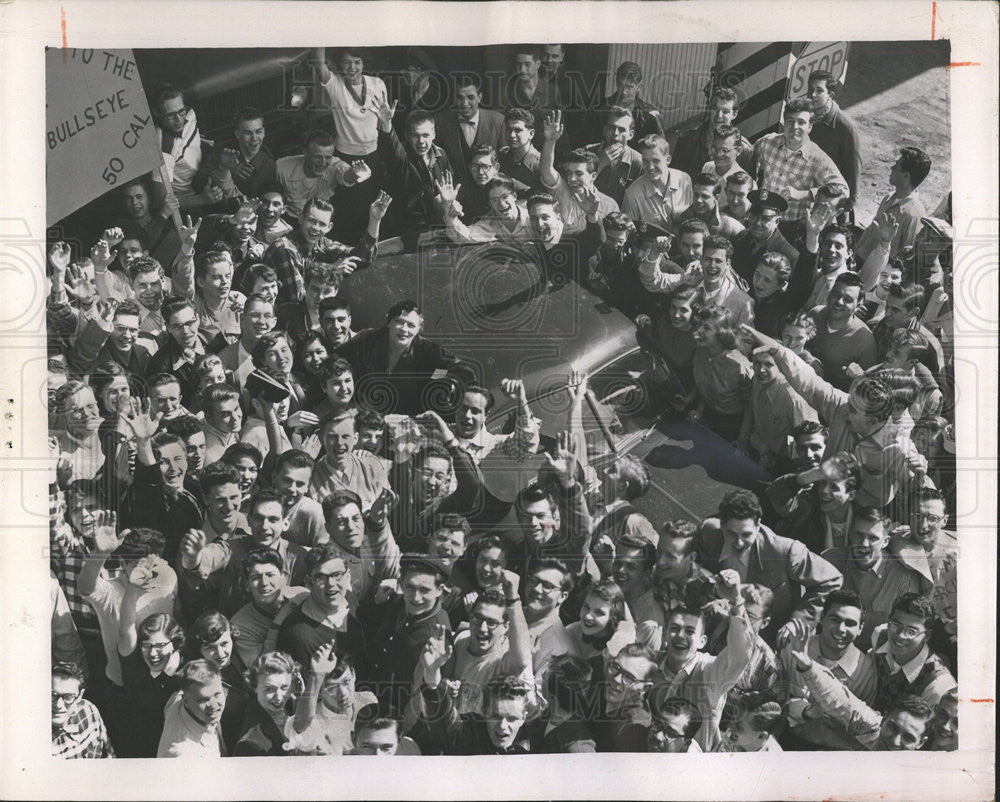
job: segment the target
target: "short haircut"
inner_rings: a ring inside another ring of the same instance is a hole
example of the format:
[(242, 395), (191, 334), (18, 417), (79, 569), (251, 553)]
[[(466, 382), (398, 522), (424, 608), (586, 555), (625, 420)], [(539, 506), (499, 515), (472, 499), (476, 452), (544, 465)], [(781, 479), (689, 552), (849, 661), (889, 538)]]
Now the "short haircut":
[(526, 206), (529, 211), (534, 207), (540, 205), (548, 205), (556, 207), (557, 203), (555, 199), (550, 193), (544, 192), (536, 192), (529, 196), (527, 200)]
[(477, 147), (472, 150), (469, 157), (470, 163), (473, 159), (481, 157), (488, 157), (495, 165), (497, 162), (497, 151), (493, 146), (486, 144)]
[(432, 534), (439, 531), (458, 532), (462, 532), (463, 536), (468, 539), (472, 532), (471, 526), (467, 518), (457, 513), (446, 513), (436, 517), (430, 530)]
[(390, 323), (392, 320), (407, 314), (414, 313), (422, 319), (423, 315), (420, 307), (415, 301), (408, 299), (404, 299), (393, 304), (386, 313), (386, 324)]
[(331, 203), (320, 198), (311, 198), (303, 204), (301, 219), (304, 219), (310, 211), (314, 209), (321, 212), (333, 214), (334, 208)]
[(727, 730), (743, 719), (751, 731), (759, 733), (775, 734), (784, 727), (785, 721), (781, 705), (762, 692), (750, 692), (728, 697), (724, 705), (720, 720), (720, 730)]
[(209, 385), (202, 390), (201, 395), (202, 404), (203, 408), (208, 408), (225, 402), (234, 401), (239, 401), (239, 392), (227, 383), (218, 382)]
[(587, 661), (575, 655), (567, 653), (557, 655), (552, 658), (545, 679), (545, 695), (550, 699), (554, 699), (560, 709), (582, 717), (586, 715), (593, 669)]
[(739, 108), (738, 97), (736, 93), (733, 89), (726, 87), (715, 87), (712, 91), (709, 100), (709, 106), (718, 101), (727, 102), (733, 102), (735, 110)]
[[(845, 489), (849, 491), (859, 489), (861, 480), (861, 467), (860, 463), (851, 453), (844, 451), (840, 451), (833, 456), (839, 459), (841, 463), (846, 469), (847, 475), (843, 481), (845, 482)], [(824, 437), (827, 431), (823, 428)]]
[(255, 492), (250, 498), (249, 509), (251, 512), (260, 505), (266, 503), (276, 503), (283, 508), (284, 503), (282, 494), (270, 488), (265, 488)]
[(848, 199), (848, 191), (841, 185), (832, 183), (828, 183), (820, 186), (816, 191), (816, 199), (824, 198), (829, 201), (833, 201), (834, 208), (838, 208)]
[(275, 566), (279, 571), (283, 572), (284, 568), (284, 561), (281, 555), (277, 550), (270, 548), (254, 548), (247, 553), (244, 557), (241, 564), (242, 575), (245, 582), (249, 575), (251, 569), (256, 566), (262, 564), (267, 564)]
[(504, 119), (505, 125), (514, 122), (520, 122), (524, 124), (527, 129), (534, 130), (536, 126), (534, 115), (529, 110), (519, 107), (515, 107), (506, 110), (504, 114)]
[(181, 666), (176, 675), (180, 689), (183, 693), (187, 693), (195, 688), (207, 685), (215, 680), (221, 680), (221, 675), (213, 666), (203, 659), (199, 658), (190, 661)]
[[(789, 313), (781, 317), (779, 331), (783, 331), (784, 328), (789, 327), (802, 328), (805, 332), (807, 342), (817, 335), (817, 327), (815, 319), (808, 313)], [(802, 423), (815, 423), (812, 421), (805, 421)]]
[(888, 291), (887, 296), (895, 299), (903, 301), (908, 309), (913, 310), (918, 309), (924, 298), (925, 291), (922, 285), (913, 281), (904, 280), (897, 284), (890, 284)]
[(315, 546), (308, 552), (305, 558), (306, 575), (311, 576), (315, 570), (327, 562), (338, 559), (343, 560), (346, 565), (342, 552), (331, 542), (326, 542)]
[(290, 338), (284, 331), (271, 331), (261, 336), (255, 345), (251, 354), (252, 362), (255, 368), (262, 369), (266, 366), (265, 360), (267, 352), (276, 346), (282, 340), (286, 342), (291, 350), (292, 344)]
[(521, 489), (516, 496), (515, 506), (519, 513), (526, 505), (542, 501), (546, 501), (554, 512), (558, 507), (558, 503), (556, 498), (549, 486), (541, 484), (533, 483)]
[(751, 604), (759, 608), (763, 616), (768, 616), (771, 612), (774, 600), (774, 592), (769, 588), (763, 585), (755, 583), (745, 583), (740, 585), (740, 592), (745, 604)]
[(706, 239), (710, 234), (710, 230), (705, 222), (696, 218), (691, 218), (682, 222), (678, 228), (678, 240), (686, 234), (696, 233), (700, 234)]
[(630, 233), (634, 233), (636, 229), (635, 225), (631, 219), (623, 213), (619, 212), (610, 212), (603, 219), (602, 224), (605, 232), (618, 231), (622, 231)]
[(123, 543), (115, 550), (114, 555), (122, 561), (128, 561), (139, 560), (151, 555), (162, 555), (166, 541), (165, 536), (161, 531), (146, 527), (135, 527), (125, 531)]
[[(496, 606), (504, 609), (504, 621), (508, 620), (507, 607), (506, 599), (502, 591), (494, 589), (488, 589), (479, 593), (472, 606), (472, 610), (485, 605)], [(420, 562), (409, 564), (406, 573), (411, 573), (416, 572), (430, 574), (430, 570), (424, 567)]]
[(183, 439), (177, 435), (164, 431), (159, 432), (151, 439), (150, 444), (155, 456), (166, 446), (174, 445), (179, 447), (186, 453), (186, 445)]
[(178, 97), (183, 98), (183, 94), (179, 88), (170, 83), (163, 83), (156, 88), (153, 93), (153, 107), (158, 111), (163, 103), (168, 100)]
[(931, 598), (914, 592), (907, 592), (898, 596), (892, 604), (890, 616), (898, 611), (921, 618), (928, 633), (932, 630), (936, 619), (934, 604)]
[(605, 116), (605, 122), (607, 123), (628, 116), (632, 121), (632, 125), (634, 125), (634, 116), (633, 111), (623, 106), (617, 105), (612, 105)]
[(694, 175), (691, 180), (693, 186), (711, 186), (713, 193), (717, 197), (721, 192), (722, 188), (717, 177), (713, 174), (702, 172)]
[(165, 323), (169, 324), (172, 317), (180, 311), (190, 308), (194, 310), (193, 302), (184, 296), (171, 294), (165, 297), (162, 301), (160, 311)]
[(811, 87), (815, 83), (821, 81), (825, 82), (827, 90), (831, 97), (835, 97), (842, 87), (840, 81), (835, 78), (832, 73), (826, 70), (815, 70), (809, 74), (807, 81), (807, 85)]
[(529, 563), (527, 575), (529, 579), (532, 576), (543, 570), (553, 570), (558, 571), (562, 574), (563, 578), (560, 584), (560, 591), (568, 593), (573, 590), (576, 583), (575, 577), (565, 562), (554, 558), (544, 558), (535, 560)]
[(911, 185), (917, 188), (924, 180), (931, 169), (931, 159), (921, 148), (909, 146), (900, 149), (900, 170), (908, 174)]
[(162, 278), (163, 274), (162, 266), (156, 259), (146, 256), (139, 256), (132, 260), (127, 267), (128, 276), (130, 281), (134, 281), (139, 275), (150, 273), (156, 271)]
[(831, 592), (825, 597), (819, 618), (822, 619), (835, 606), (848, 606), (857, 608), (860, 612), (859, 621), (863, 621), (865, 616), (865, 612), (862, 600), (858, 594), (854, 591), (846, 589), (838, 589)]
[(741, 170), (727, 176), (726, 181), (727, 186), (731, 184), (739, 186), (750, 186), (753, 182), (753, 178), (746, 172)]
[(863, 286), (861, 280), (856, 273), (848, 271), (837, 275), (834, 281), (834, 285), (839, 284), (846, 286), (856, 287), (863, 291)]
[(760, 502), (755, 494), (748, 490), (739, 489), (728, 492), (723, 498), (719, 506), (719, 518), (721, 523), (731, 520), (741, 520), (752, 519), (756, 522), (760, 521), (763, 513)]
[(904, 712), (919, 720), (925, 721), (925, 733), (926, 731), (926, 726), (933, 719), (935, 712), (934, 707), (924, 699), (919, 696), (912, 694), (906, 693), (898, 696), (889, 703), (887, 711), (887, 715), (898, 712)]
[(336, 296), (327, 297), (320, 300), (318, 308), (320, 319), (327, 312), (333, 310), (342, 310), (347, 311), (350, 316), (351, 308), (349, 300), (345, 296), (335, 295)]
[(626, 485), (624, 496), (626, 500), (633, 501), (644, 495), (648, 491), (650, 483), (650, 475), (648, 469), (641, 459), (631, 454), (618, 458), (619, 475), (625, 480)]
[(850, 397), (862, 406), (868, 415), (877, 419), (886, 420), (891, 416), (895, 403), (892, 389), (881, 378), (865, 375), (853, 380), (849, 389)]
[(358, 494), (350, 490), (343, 489), (333, 492), (322, 500), (322, 508), (325, 520), (329, 522), (333, 515), (334, 511), (341, 508), (352, 504), (356, 506), (360, 513), (364, 511), (362, 500)]
[(946, 500), (943, 494), (936, 487), (930, 486), (925, 486), (917, 489), (915, 496), (917, 502), (921, 502), (938, 501), (944, 504)]
[(273, 309), (274, 301), (262, 294), (258, 293), (251, 293), (247, 295), (244, 307), (244, 312), (246, 312), (252, 304), (270, 307)]
[(736, 326), (731, 312), (726, 308), (713, 304), (709, 304), (698, 310), (694, 316), (697, 321), (703, 323), (711, 323), (715, 325), (720, 342), (727, 351), (738, 347), (739, 341), (736, 332)]
[(666, 157), (670, 156), (671, 152), (669, 144), (665, 138), (658, 134), (648, 134), (640, 139), (635, 145), (636, 149), (641, 153), (651, 150), (654, 150)]
[(147, 392), (151, 392), (155, 388), (171, 384), (177, 384), (180, 388), (180, 379), (173, 374), (169, 373), (161, 373), (155, 375), (148, 380), (146, 386), (147, 388)]
[(653, 686), (647, 697), (647, 702), (654, 722), (661, 722), (668, 717), (687, 716), (689, 721), (682, 734), (685, 739), (692, 739), (701, 727), (701, 717), (697, 706), (692, 702), (680, 696), (670, 695), (673, 689), (669, 683), (661, 682)]
[(264, 460), (260, 450), (251, 444), (239, 442), (228, 447), (222, 456), (221, 460), (229, 463), (235, 465), (236, 461), (242, 457), (246, 457), (252, 460), (259, 469)]
[(304, 147), (307, 149), (314, 145), (321, 147), (330, 147), (335, 145), (335, 139), (329, 132), (319, 129), (315, 129), (306, 133), (304, 140)]
[(775, 271), (776, 277), (783, 284), (788, 282), (791, 276), (792, 270), (792, 266), (787, 256), (783, 254), (774, 252), (764, 252), (757, 266), (764, 266)]
[(195, 256), (195, 278), (205, 278), (210, 268), (217, 264), (227, 264), (233, 267), (233, 261), (232, 254), (227, 250), (210, 250)]
[(332, 412), (323, 417), (320, 422), (319, 432), (322, 435), (329, 426), (348, 420), (356, 421), (357, 409), (353, 407), (348, 408)]
[(643, 570), (648, 572), (652, 570), (656, 563), (656, 548), (650, 540), (636, 535), (625, 533), (618, 540), (616, 548), (616, 559), (621, 556), (624, 551), (639, 552), (640, 561)]
[(246, 672), (245, 679), (250, 690), (256, 691), (257, 683), (261, 677), (277, 674), (287, 674), (293, 679), (292, 686), (301, 688), (301, 669), (297, 661), (285, 652), (280, 651), (262, 652)]
[(833, 235), (842, 235), (845, 239), (846, 245), (849, 250), (853, 249), (854, 243), (854, 237), (852, 232), (849, 228), (838, 223), (830, 223), (820, 232), (819, 240), (821, 243), (829, 237)]
[(643, 74), (641, 66), (637, 63), (633, 61), (624, 61), (616, 68), (615, 75), (616, 79), (622, 81), (630, 79), (637, 83), (641, 83), (643, 79)]
[(359, 716), (354, 729), (356, 736), (362, 732), (367, 731), (371, 732), (389, 729), (393, 730), (397, 738), (401, 736), (400, 729), (400, 723), (397, 719), (381, 716), (373, 718), (369, 718), (364, 716)]
[(569, 164), (585, 164), (588, 171), (592, 173), (597, 173), (598, 159), (596, 154), (591, 151), (581, 148), (576, 148), (566, 153), (559, 161), (559, 167)]
[(221, 613), (215, 610), (210, 610), (201, 614), (193, 623), (188, 632), (188, 642), (195, 650), (196, 655), (200, 652), (200, 648), (217, 642), (228, 633), (232, 634), (234, 638), (237, 637), (238, 631), (231, 623), (229, 619)]
[(786, 103), (784, 111), (784, 116), (786, 117), (791, 114), (806, 113), (809, 115), (810, 121), (813, 117), (813, 110), (811, 102), (806, 98), (796, 98)]
[(307, 452), (297, 449), (289, 449), (278, 456), (275, 465), (275, 476), (284, 468), (287, 467), (294, 469), (306, 469), (313, 470), (315, 461)]
[(385, 417), (381, 412), (368, 408), (362, 407), (358, 409), (355, 419), (355, 429), (359, 432), (365, 429), (373, 429), (384, 430), (385, 426)]
[(522, 43), (513, 45), (512, 50), (512, 55), (516, 56), (521, 55), (530, 55), (536, 61), (541, 61), (541, 47), (536, 44), (530, 44)]
[(516, 194), (517, 184), (509, 177), (502, 174), (498, 174), (488, 181), (484, 188), (487, 194), (497, 189), (501, 189), (509, 194)]
[(507, 675), (509, 676), (496, 676), (488, 682), (483, 690), (483, 711), (488, 711), (495, 702), (503, 700), (522, 700), (526, 706), (530, 703), (531, 695), (534, 689), (534, 685), (519, 677)]
[(262, 281), (266, 283), (277, 282), (278, 278), (276, 273), (272, 267), (262, 263), (258, 263), (252, 265), (247, 268), (243, 278), (243, 284), (248, 290), (252, 290), (254, 286), (258, 281)]
[(694, 552), (697, 546), (698, 526), (691, 521), (683, 519), (665, 521), (660, 528), (660, 538), (659, 543), (663, 543), (668, 539), (682, 539), (689, 542), (684, 551), (685, 556)]
[(173, 433), (185, 439), (185, 440), (195, 434), (203, 433), (204, 429), (201, 421), (193, 415), (181, 415), (169, 420), (162, 422), (161, 430)]
[(259, 119), (263, 121), (265, 115), (257, 107), (247, 106), (241, 108), (235, 112), (232, 121), (232, 125), (234, 129), (238, 127), (241, 122)]
[(203, 495), (207, 495), (212, 488), (231, 483), (239, 486), (239, 470), (234, 466), (221, 461), (216, 461), (205, 466), (200, 473), (199, 482)]
[(712, 249), (722, 250), (725, 251), (725, 257), (727, 261), (731, 261), (733, 256), (734, 250), (733, 246), (729, 239), (721, 235), (713, 234), (705, 238), (703, 246), (703, 252)]
[(715, 140), (723, 141), (730, 138), (736, 138), (738, 143), (741, 136), (739, 129), (732, 125), (723, 125), (714, 129), (712, 133), (712, 139)]
[(312, 284), (318, 284), (322, 286), (333, 286), (339, 291), (342, 279), (342, 272), (332, 263), (316, 260), (309, 260), (305, 262), (304, 277), (304, 283), (306, 287)]
[(467, 72), (463, 72), (456, 75), (453, 82), (455, 89), (473, 87), (480, 94), (482, 93), (481, 80), (478, 74)]
[(82, 690), (86, 687), (85, 675), (82, 668), (75, 663), (64, 661), (52, 663), (51, 674), (52, 678), (60, 678), (76, 680), (79, 684), (80, 690)]
[(412, 132), (418, 126), (425, 123), (429, 123), (435, 127), (435, 121), (432, 114), (422, 110), (418, 109), (409, 113), (406, 119), (406, 132)]

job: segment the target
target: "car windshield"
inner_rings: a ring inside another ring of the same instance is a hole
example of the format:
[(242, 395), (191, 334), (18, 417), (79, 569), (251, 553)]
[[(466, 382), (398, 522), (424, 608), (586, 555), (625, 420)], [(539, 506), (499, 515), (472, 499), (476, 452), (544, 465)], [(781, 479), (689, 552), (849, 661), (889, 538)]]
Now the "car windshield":
[[(639, 350), (634, 350), (598, 371), (588, 379), (589, 397), (582, 410), (581, 423), (587, 442), (589, 463), (596, 468), (604, 467), (618, 453), (627, 453), (637, 440), (646, 435), (657, 419), (661, 405), (651, 401), (647, 376), (652, 364), (648, 356)], [(548, 387), (557, 386), (529, 401), (532, 412), (541, 422), (540, 428), (543, 442), (555, 440), (559, 433), (567, 430), (571, 396), (566, 385), (569, 377), (555, 377)], [(507, 414), (501, 414), (487, 426), (491, 432), (509, 431), (511, 422)]]

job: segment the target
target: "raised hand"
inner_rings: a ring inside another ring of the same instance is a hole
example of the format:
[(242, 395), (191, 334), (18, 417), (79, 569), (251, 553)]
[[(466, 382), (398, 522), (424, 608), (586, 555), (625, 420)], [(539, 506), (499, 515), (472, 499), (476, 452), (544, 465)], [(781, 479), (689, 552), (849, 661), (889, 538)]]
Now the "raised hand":
[(396, 594), (399, 581), (395, 578), (386, 578), (381, 581), (374, 592), (373, 600), (375, 604), (384, 604)]
[(355, 183), (363, 183), (371, 177), (372, 173), (370, 166), (363, 160), (358, 160), (351, 162), (351, 171), (355, 178)]
[(232, 170), (239, 162), (239, 153), (236, 149), (230, 148), (225, 148), (221, 151), (220, 158), (220, 166), (226, 170)]
[(789, 644), (793, 650), (805, 651), (806, 644), (813, 630), (813, 624), (805, 619), (793, 619), (790, 620), (779, 629), (776, 638), (776, 643), (779, 649)]
[(732, 604), (736, 604), (740, 598), (740, 579), (739, 575), (735, 570), (729, 569), (725, 569), (718, 573), (716, 584), (720, 598), (727, 600)]
[(455, 185), (453, 182), (453, 174), (449, 171), (444, 171), (440, 181), (435, 181), (435, 185), (438, 191), (439, 196), (443, 205), (449, 206), (456, 200), (458, 192), (462, 184)]
[(518, 574), (508, 569), (503, 569), (501, 580), (501, 586), (505, 596), (509, 600), (517, 597), (520, 579)]
[(395, 99), (390, 106), (384, 98), (377, 95), (373, 97), (370, 109), (375, 113), (378, 118), (380, 127), (382, 131), (387, 133), (391, 130), (392, 120), (395, 114), (398, 102)]
[(804, 651), (792, 649), (790, 652), (792, 657), (796, 664), (797, 668), (803, 671), (807, 671), (812, 665), (813, 661)]
[(876, 216), (874, 221), (881, 241), (887, 245), (892, 242), (899, 230), (900, 225), (898, 220), (895, 216), (888, 212), (883, 212)]
[(362, 258), (357, 255), (354, 255), (345, 257), (334, 264), (344, 275), (349, 275), (355, 271), (360, 265)]
[(771, 354), (776, 354), (782, 346), (778, 341), (762, 333), (748, 324), (740, 324), (740, 332), (741, 337), (748, 339), (760, 346), (768, 348)]
[(201, 217), (193, 222), (191, 216), (187, 214), (184, 224), (178, 233), (181, 243), (182, 250), (189, 254), (193, 252), (196, 239), (202, 222)]
[(571, 371), (567, 387), (570, 392), (572, 401), (575, 403), (583, 401), (588, 389), (588, 376), (586, 372), (574, 368)]
[(546, 141), (556, 141), (562, 136), (565, 130), (561, 110), (556, 109), (547, 113), (544, 121), (543, 128), (544, 137)]
[(113, 327), (113, 320), (115, 312), (119, 303), (117, 299), (109, 298), (109, 299), (97, 301), (97, 314), (95, 319), (100, 327), (105, 331), (110, 332)]
[(682, 282), (688, 286), (695, 287), (700, 285), (704, 278), (704, 273), (700, 261), (692, 260), (685, 269), (682, 275)]
[(544, 452), (548, 465), (556, 475), (561, 485), (565, 488), (571, 487), (575, 480), (575, 470), (577, 459), (573, 449), (573, 441), (568, 432), (559, 432), (557, 443), (554, 453)]
[(368, 511), (367, 516), (370, 523), (377, 528), (382, 528), (389, 513), (399, 501), (399, 496), (387, 486), (376, 499)]
[(836, 210), (827, 204), (813, 203), (809, 208), (805, 221), (807, 233), (812, 235), (818, 237), (820, 233), (834, 218), (836, 214)]
[(48, 252), (48, 257), (53, 269), (61, 275), (65, 274), (71, 263), (71, 251), (69, 245), (62, 240), (51, 245)]
[(204, 190), (204, 196), (209, 202), (214, 203), (221, 201), (224, 197), (224, 193), (223, 189), (210, 180)]
[(392, 200), (391, 196), (383, 190), (379, 190), (378, 194), (372, 203), (369, 210), (369, 219), (372, 221), (382, 221)]
[(335, 648), (335, 641), (330, 641), (320, 645), (312, 654), (310, 658), (310, 668), (312, 676), (316, 678), (327, 676), (335, 670), (338, 664)]
[(438, 671), (448, 662), (452, 653), (452, 648), (447, 638), (448, 630), (443, 624), (437, 624), (434, 632), (428, 640), (421, 655), (421, 659), (426, 675)]
[(295, 448), (304, 452), (314, 459), (318, 456), (322, 446), (319, 436), (315, 433), (309, 435), (303, 439), (299, 433), (293, 432), (290, 439)]
[(418, 422), (433, 424), (437, 427), (446, 443), (453, 439), (453, 435), (447, 424), (438, 413), (432, 410), (427, 410), (414, 417), (414, 420)]
[(582, 187), (577, 196), (577, 200), (585, 214), (589, 216), (593, 216), (597, 214), (599, 210), (600, 200), (598, 191), (595, 186), (591, 185), (586, 187)]
[(204, 531), (199, 529), (189, 529), (182, 538), (180, 545), (180, 550), (183, 557), (195, 559), (207, 545), (207, 537)]
[(172, 216), (174, 212), (179, 211), (179, 202), (175, 195), (170, 193), (165, 197), (162, 212), (164, 218), (168, 218)]
[(635, 319), (635, 325), (640, 329), (647, 329), (652, 327), (652, 320), (650, 316), (646, 314), (638, 314)]
[(122, 418), (132, 431), (138, 441), (149, 441), (157, 432), (162, 414), (157, 410), (153, 408), (148, 398), (141, 398), (131, 397), (125, 410)]
[(319, 418), (315, 413), (305, 410), (300, 410), (287, 417), (286, 426), (290, 429), (307, 429), (319, 426)]
[(92, 247), (90, 251), (90, 257), (97, 270), (101, 271), (105, 269), (110, 265), (114, 258), (111, 252), (111, 247), (108, 241), (102, 237)]
[(615, 162), (620, 158), (624, 151), (625, 146), (621, 143), (615, 142), (604, 147), (603, 152), (610, 162)]
[(113, 248), (119, 244), (124, 240), (124, 233), (122, 229), (118, 227), (113, 227), (105, 230), (103, 233), (101, 238), (107, 241), (108, 245)]
[(521, 404), (527, 404), (527, 397), (523, 380), (517, 379), (503, 378), (500, 382), (500, 389), (505, 395)]
[(117, 515), (114, 511), (106, 510), (97, 511), (93, 538), (95, 546), (95, 553), (107, 555), (115, 551), (123, 542), (128, 530), (119, 533), (117, 529)]

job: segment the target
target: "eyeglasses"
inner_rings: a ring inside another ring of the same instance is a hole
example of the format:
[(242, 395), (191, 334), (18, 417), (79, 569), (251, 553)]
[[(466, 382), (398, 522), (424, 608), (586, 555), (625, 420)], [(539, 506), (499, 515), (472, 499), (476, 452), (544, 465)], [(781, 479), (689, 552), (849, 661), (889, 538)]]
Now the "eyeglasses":
[(940, 523), (944, 520), (944, 516), (920, 512), (922, 513), (914, 513), (914, 518), (918, 521), (925, 521), (932, 526)]
[(560, 586), (552, 583), (535, 577), (529, 577), (526, 584), (535, 587), (540, 587), (546, 593), (551, 593), (563, 590)]
[(53, 703), (60, 699), (67, 707), (71, 705), (80, 697), (80, 691), (73, 693), (65, 693), (61, 694), (53, 691), (51, 694), (51, 699)]
[(165, 643), (153, 643), (145, 642), (140, 645), (141, 650), (144, 652), (151, 652), (155, 651), (161, 653), (169, 651), (173, 648), (173, 643), (169, 641)]
[(470, 618), (470, 623), (472, 627), (480, 627), (485, 624), (489, 632), (493, 632), (505, 622), (485, 618), (478, 614), (473, 614)]
[(313, 580), (318, 583), (333, 584), (339, 583), (348, 573), (346, 570), (326, 574), (318, 573), (312, 575)]
[(470, 169), (479, 172), (487, 172), (493, 168), (495, 166), (491, 163), (492, 164), (470, 163)]
[(641, 683), (645, 680), (639, 678), (627, 671), (616, 661), (611, 661), (608, 666), (607, 670), (609, 678), (622, 677), (631, 683)]
[(186, 117), (191, 108), (185, 106), (178, 110), (169, 112), (161, 112), (162, 116), (169, 119), (176, 119)]
[(890, 619), (888, 622), (888, 627), (898, 633), (902, 634), (908, 638), (915, 638), (926, 633), (927, 629), (906, 626), (894, 619)]
[(180, 330), (197, 328), (198, 322), (196, 318), (186, 322), (179, 322), (175, 321), (168, 324), (168, 328), (172, 330)]
[(99, 412), (99, 406), (95, 403), (90, 403), (80, 407), (75, 407), (68, 412), (69, 415), (75, 417), (85, 417)]

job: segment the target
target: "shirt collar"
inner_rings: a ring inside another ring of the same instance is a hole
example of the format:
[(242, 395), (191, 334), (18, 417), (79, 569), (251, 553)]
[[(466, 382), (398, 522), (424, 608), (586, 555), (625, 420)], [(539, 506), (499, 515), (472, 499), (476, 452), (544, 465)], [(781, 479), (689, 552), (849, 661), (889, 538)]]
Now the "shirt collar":
[(901, 669), (908, 683), (911, 683), (915, 681), (927, 660), (930, 654), (929, 650), (926, 644), (920, 649), (916, 656), (906, 663), (902, 665), (898, 664), (891, 653), (888, 639), (876, 649), (876, 652), (885, 656), (890, 667), (890, 673), (894, 674)]
[(477, 111), (473, 118), (469, 119), (459, 116), (459, 124), (468, 126), (477, 127), (480, 119), (481, 112)]
[(812, 657), (819, 660), (828, 667), (837, 666), (843, 670), (848, 676), (852, 676), (856, 670), (860, 661), (861, 656), (861, 652), (854, 644), (850, 644), (842, 656), (838, 659), (832, 660), (823, 656), (820, 651), (818, 636), (813, 636), (810, 640), (807, 646), (807, 653)]
[[(663, 194), (657, 184), (652, 178), (647, 176), (645, 192), (648, 199), (657, 195)], [(667, 168), (667, 182), (665, 191), (671, 194), (678, 191), (679, 187), (675, 182), (675, 169)]]

